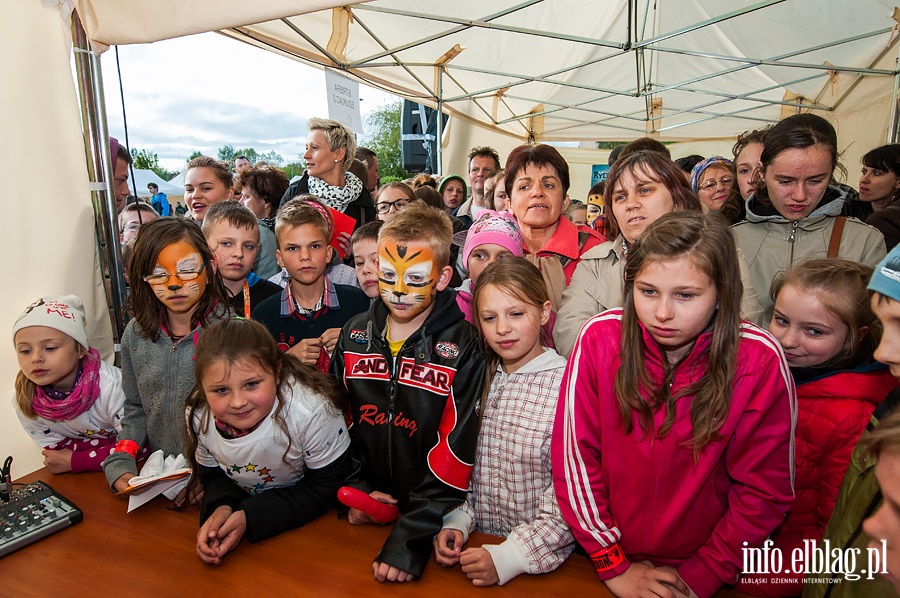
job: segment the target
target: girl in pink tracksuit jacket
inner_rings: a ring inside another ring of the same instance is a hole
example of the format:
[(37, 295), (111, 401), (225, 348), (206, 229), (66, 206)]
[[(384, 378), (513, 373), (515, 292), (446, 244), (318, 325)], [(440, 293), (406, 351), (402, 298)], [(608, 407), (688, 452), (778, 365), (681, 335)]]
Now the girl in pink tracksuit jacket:
[[(768, 333), (740, 319), (741, 288), (735, 246), (729, 227), (713, 214), (672, 212), (652, 223), (626, 256), (624, 307), (597, 315), (584, 325), (567, 364), (553, 434), (553, 477), (561, 511), (590, 558), (598, 576), (615, 595), (684, 595), (711, 596), (723, 585), (737, 582), (745, 550), (759, 547), (783, 520), (793, 501), (793, 432), (796, 419), (796, 395), (790, 372), (779, 345)], [(633, 189), (612, 200), (626, 202)]]

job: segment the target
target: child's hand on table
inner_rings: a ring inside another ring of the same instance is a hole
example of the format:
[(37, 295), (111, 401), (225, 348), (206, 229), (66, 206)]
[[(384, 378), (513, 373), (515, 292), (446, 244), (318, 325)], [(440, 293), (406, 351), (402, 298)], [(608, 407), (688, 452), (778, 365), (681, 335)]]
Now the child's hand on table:
[(126, 473), (123, 474), (114, 482), (113, 487), (116, 492), (122, 492), (129, 487), (131, 478), (135, 477), (136, 474)]
[(412, 574), (392, 566), (374, 560), (373, 565), (373, 570), (375, 579), (381, 582), (387, 581), (396, 582), (404, 582), (411, 581), (415, 578)]
[[(676, 575), (678, 575), (678, 579), (687, 587), (687, 592), (681, 595), (685, 595), (691, 598), (698, 598), (695, 592), (693, 592), (687, 584), (682, 580), (678, 574), (677, 570), (672, 567), (666, 566), (660, 566), (662, 567), (657, 567), (657, 569), (670, 572)], [(677, 591), (675, 596), (679, 595)], [(666, 586), (675, 589), (670, 586)]]
[(73, 451), (69, 449), (63, 449), (57, 450), (45, 449), (41, 451), (44, 458), (43, 464), (54, 474), (66, 473), (71, 471), (71, 464)]
[(179, 509), (189, 505), (195, 505), (200, 503), (203, 497), (203, 488), (201, 484), (197, 483), (188, 483), (176, 496), (173, 502), (175, 507)]
[(246, 516), (242, 510), (233, 511), (231, 507), (223, 505), (217, 508), (201, 527), (197, 536), (197, 555), (205, 564), (216, 565), (221, 564), (221, 559), (238, 545), (246, 530)]
[(459, 560), (462, 570), (476, 587), (495, 585), (500, 581), (490, 553), (485, 549), (481, 547), (467, 549), (460, 554)]
[(442, 566), (446, 567), (455, 565), (460, 562), (460, 557), (463, 541), (463, 535), (461, 531), (447, 528), (449, 529), (442, 529), (434, 539), (434, 543), (436, 562)]
[(674, 570), (658, 568), (649, 563), (633, 562), (625, 572), (613, 578), (605, 580), (606, 587), (617, 597), (651, 598), (683, 598), (689, 596), (690, 589)]

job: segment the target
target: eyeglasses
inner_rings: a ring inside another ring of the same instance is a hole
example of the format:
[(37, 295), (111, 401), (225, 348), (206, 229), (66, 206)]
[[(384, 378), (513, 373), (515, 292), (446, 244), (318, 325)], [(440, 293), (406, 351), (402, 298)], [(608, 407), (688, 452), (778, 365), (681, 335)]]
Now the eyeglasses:
[(399, 211), (406, 207), (411, 201), (407, 199), (400, 199), (393, 202), (380, 202), (376, 204), (375, 209), (378, 214), (385, 214), (389, 213), (392, 207), (397, 211)]
[(720, 184), (724, 187), (728, 187), (733, 184), (734, 178), (730, 176), (724, 176), (719, 179), (710, 179), (703, 183), (704, 184), (699, 185), (699, 189), (706, 190), (713, 190)]
[(153, 285), (164, 284), (168, 282), (172, 276), (176, 277), (182, 282), (186, 282), (194, 280), (198, 278), (205, 268), (206, 262), (204, 262), (200, 269), (195, 271), (191, 270), (179, 271), (175, 273), (154, 273), (143, 277), (143, 280), (149, 284)]

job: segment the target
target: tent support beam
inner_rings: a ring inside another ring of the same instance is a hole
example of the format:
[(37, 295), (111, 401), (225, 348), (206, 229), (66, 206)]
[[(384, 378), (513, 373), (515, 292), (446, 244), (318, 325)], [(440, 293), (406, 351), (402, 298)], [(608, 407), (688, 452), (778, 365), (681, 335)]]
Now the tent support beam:
[[(768, 105), (786, 105), (796, 106), (796, 102), (789, 102), (752, 97), (755, 95), (776, 89), (789, 88), (794, 85), (827, 76), (827, 73), (819, 73), (817, 74), (774, 85), (738, 95), (729, 94), (707, 90), (685, 87), (679, 88), (682, 91), (723, 98), (726, 100), (743, 100), (755, 102)], [(836, 107), (830, 107), (816, 103), (804, 103), (800, 107), (807, 110), (814, 110), (833, 111)]]
[(637, 49), (655, 44), (659, 42), (701, 29), (708, 26), (715, 24), (781, 3), (787, 0), (767, 0), (744, 8), (736, 10), (714, 17), (705, 20), (653, 38), (633, 44), (633, 49)]
[(72, 16), (73, 47), (83, 128), (86, 164), (91, 188), (91, 199), (94, 215), (95, 238), (110, 320), (112, 325), (117, 365), (120, 359), (121, 348), (120, 344), (124, 326), (125, 284), (117, 232), (114, 181), (104, 98), (101, 67), (99, 57), (93, 52), (76, 10)]
[(448, 102), (453, 102), (470, 99), (475, 96), (487, 95), (504, 88), (532, 82), (543, 83), (576, 89), (581, 89), (595, 92), (634, 97), (635, 93), (631, 91), (616, 90), (568, 82), (548, 80), (540, 76), (531, 76), (488, 70), (489, 69), (453, 65), (450, 69), (455, 70), (480, 73), (495, 76), (504, 76), (521, 80), (517, 82), (504, 82), (504, 84), (472, 92), (468, 92), (444, 100)]
[(283, 23), (312, 46), (324, 56), (331, 61), (334, 66), (339, 69), (345, 68), (347, 65), (343, 64), (338, 58), (329, 52), (299, 28), (294, 25), (289, 19), (284, 18), (280, 20)]
[[(577, 121), (572, 125), (545, 131), (543, 138), (549, 140), (554, 140), (550, 135), (559, 132), (581, 127), (587, 124), (596, 124), (604, 121), (598, 121), (589, 123), (585, 123), (581, 121)], [(645, 127), (629, 127), (618, 125), (613, 125), (608, 123), (604, 123), (605, 125), (612, 129), (631, 132), (636, 134), (635, 137), (641, 137), (646, 136), (646, 132)]]
[[(743, 63), (748, 66), (772, 66), (798, 68), (815, 69), (827, 71), (850, 72), (871, 75), (893, 75), (894, 71), (887, 70), (823, 64), (786, 62), (781, 59), (789, 56), (779, 57), (771, 59), (758, 59), (715, 54), (676, 48), (668, 48), (656, 46), (652, 48), (654, 51), (727, 61)], [(888, 28), (834, 42), (791, 53), (791, 55), (799, 55), (842, 44), (860, 40), (890, 32), (891, 28)]]
[[(428, 93), (434, 97), (434, 93), (421, 78), (416, 75), (395, 53), (391, 53), (390, 57), (407, 72), (407, 74), (421, 85)], [(377, 43), (384, 49), (388, 51), (388, 47), (357, 15), (356, 19), (356, 23)]]
[[(544, 0), (530, 0), (521, 4), (496, 14), (490, 15), (480, 20), (465, 19), (393, 9), (364, 3), (353, 6), (354, 10), (361, 10), (422, 19), (430, 21), (451, 23), (460, 26), (459, 31), (455, 29), (390, 50), (395, 53), (413, 45), (419, 45), (457, 32), (469, 28), (481, 28), (572, 42), (618, 49), (624, 49), (623, 44), (609, 41), (579, 36), (560, 34), (537, 29), (531, 29), (497, 24), (490, 21), (535, 4)], [(361, 65), (372, 60), (378, 60), (389, 53), (379, 53), (361, 60), (354, 65)]]
[(615, 118), (620, 118), (631, 119), (642, 122), (644, 118), (638, 118), (623, 114), (618, 114), (602, 111), (584, 108), (583, 105), (611, 97), (594, 98), (581, 104), (569, 105), (562, 104), (546, 101), (542, 101), (535, 98), (527, 98), (522, 96), (510, 95), (506, 97), (512, 99), (535, 103), (541, 103), (553, 106), (553, 108), (534, 113), (517, 115), (501, 120), (495, 122), (496, 126), (535, 117), (551, 114), (568, 109), (574, 109), (602, 116), (609, 116)]
[[(831, 110), (837, 110), (854, 89), (859, 85), (863, 78), (863, 74), (858, 74), (853, 82), (834, 104)], [(890, 50), (897, 42), (900, 36), (892, 36), (891, 42), (883, 49), (873, 61), (869, 63), (869, 68), (873, 68)], [(816, 99), (817, 103), (824, 92), (825, 87)]]
[(444, 65), (437, 66), (437, 86), (436, 126), (436, 169), (439, 176), (443, 174), (443, 167), (442, 163), (443, 153), (442, 147), (443, 135), (443, 83)]
[[(467, 91), (462, 83), (456, 79), (445, 69), (445, 74), (458, 88), (462, 90), (466, 97), (471, 97), (474, 95)], [(473, 99), (472, 102), (485, 116), (489, 122), (493, 122), (493, 118), (492, 113), (488, 110), (478, 101)], [(523, 127), (526, 137), (529, 132), (528, 128), (521, 120), (519, 123)], [(451, 100), (443, 99), (444, 103), (449, 102)]]
[[(693, 107), (666, 114), (667, 117), (700, 110), (726, 101), (737, 100), (744, 100), (758, 103), (764, 105), (787, 105), (796, 106), (796, 102), (787, 102), (751, 97), (754, 95), (782, 87), (780, 84), (739, 95), (735, 95), (690, 88), (682, 88), (683, 91), (723, 98), (719, 101)], [(611, 94), (602, 97), (592, 98), (579, 104), (563, 104), (542, 100), (543, 103), (552, 106), (539, 114), (544, 115), (550, 114), (564, 110), (579, 110), (583, 112), (616, 118), (620, 118), (643, 121), (645, 117), (635, 117), (625, 114), (618, 114), (584, 107), (584, 106), (613, 96)], [(529, 114), (523, 114), (496, 121), (495, 124), (500, 125), (526, 119), (535, 115)], [(794, 80), (783, 85), (789, 86), (826, 76), (825, 72)], [(801, 108), (813, 110), (833, 111), (830, 107), (814, 104), (803, 104)], [(529, 102), (537, 102), (537, 99), (511, 94), (505, 94), (508, 98)]]
[[(762, 93), (782, 86), (780, 85), (759, 90), (746, 94), (734, 95), (685, 88), (681, 90), (721, 98), (721, 99), (679, 110), (665, 115), (670, 117), (685, 113), (710, 114), (702, 110), (730, 101), (737, 100), (755, 102), (761, 105), (740, 110), (743, 112), (771, 105), (788, 106), (798, 111), (802, 109), (810, 110), (832, 111), (833, 109), (826, 106), (803, 103), (800, 98), (794, 101), (779, 101), (748, 97), (757, 93)], [(824, 72), (822, 74), (804, 78), (784, 84), (785, 88), (800, 82), (825, 76)]]
[[(654, 92), (658, 93), (679, 88), (721, 76), (734, 73), (763, 64), (774, 66), (805, 66), (781, 62), (784, 59), (819, 50), (825, 48), (855, 41), (890, 32), (890, 27), (875, 32), (843, 39), (832, 43), (799, 50), (762, 60), (742, 59), (737, 57), (713, 55), (700, 53), (692, 54), (704, 58), (714, 58), (729, 61), (744, 62), (742, 65), (697, 77), (693, 79), (672, 84), (654, 89)], [(829, 70), (835, 70), (834, 66), (818, 65), (813, 65), (809, 67), (821, 70), (825, 73)], [(686, 51), (655, 48), (657, 50), (691, 55)], [(853, 72), (863, 72), (867, 69), (857, 69), (844, 67), (841, 69)], [(877, 74), (893, 74), (893, 72), (886, 71)]]
[[(898, 131), (898, 121), (900, 121), (900, 114), (898, 114), (898, 89), (900, 89), (900, 70), (898, 70), (894, 78), (894, 84), (892, 93), (891, 108), (891, 117), (888, 132), (888, 143), (897, 143), (900, 136), (900, 131)], [(900, 65), (900, 51), (898, 51), (898, 57), (897, 61), (899, 67)]]
[[(434, 16), (393, 9), (383, 9), (377, 8), (372, 12), (381, 12), (414, 18), (422, 18), (435, 21), (456, 23), (460, 26), (416, 40), (392, 49), (384, 48), (386, 52), (373, 55), (362, 59), (352, 65), (353, 67), (368, 66), (371, 61), (437, 40), (452, 35), (459, 33), (474, 26), (474, 21), (440, 19)], [(491, 28), (496, 28), (488, 22), (518, 11), (529, 6), (543, 2), (543, 0), (527, 0), (527, 1), (495, 14), (489, 15), (479, 22)], [(362, 10), (373, 8), (360, 4), (354, 7)]]
[[(512, 73), (488, 70), (483, 68), (455, 65), (451, 68), (466, 72), (473, 72), (496, 76), (501, 76), (518, 79), (513, 82), (508, 81), (503, 84), (446, 99), (447, 102), (467, 100), (481, 96), (490, 97), (497, 91), (532, 82), (537, 82), (563, 86), (570, 85), (566, 82), (550, 80), (549, 77), (561, 74), (598, 63), (618, 55), (611, 54), (603, 57), (540, 75), (523, 75)], [(631, 91), (608, 90), (599, 88), (595, 88), (598, 92), (621, 96), (626, 95), (634, 98), (635, 93)], [(429, 67), (434, 66), (428, 63), (405, 62), (408, 67)], [(373, 67), (394, 67), (394, 63), (375, 63), (366, 66)]]
[(717, 113), (705, 111), (697, 111), (698, 114), (706, 114), (708, 116), (690, 121), (658, 128), (659, 132), (670, 130), (719, 118), (729, 117), (768, 123), (773, 122), (771, 119), (761, 117), (741, 116), (742, 113), (758, 109), (758, 106), (725, 113)]
[[(686, 50), (653, 47), (649, 49), (656, 51), (732, 61), (742, 62), (742, 65), (679, 83), (650, 90), (641, 90), (639, 79), (636, 94), (656, 94), (731, 73), (761, 65), (817, 69), (823, 71), (840, 71), (871, 75), (894, 75), (894, 71), (878, 69), (864, 69), (830, 65), (781, 62), (785, 58), (815, 51), (827, 47), (851, 42), (890, 32), (890, 28), (839, 40), (831, 44), (826, 44), (767, 59), (755, 59), (716, 55)], [(550, 80), (549, 75), (529, 76), (470, 67), (454, 66), (453, 68), (466, 71), (479, 72), (495, 76), (504, 76), (520, 80), (516, 82), (504, 82), (503, 85), (449, 98), (444, 101), (453, 102), (469, 99), (473, 96), (491, 93), (505, 87), (512, 87), (530, 82), (538, 82), (577, 88), (618, 95), (635, 95), (631, 92), (571, 84), (573, 83)]]

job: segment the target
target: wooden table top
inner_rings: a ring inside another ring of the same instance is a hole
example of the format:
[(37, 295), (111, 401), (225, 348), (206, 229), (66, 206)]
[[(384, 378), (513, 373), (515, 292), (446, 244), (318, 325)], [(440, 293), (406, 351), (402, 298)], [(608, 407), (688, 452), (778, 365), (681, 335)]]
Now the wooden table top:
[[(484, 595), (499, 596), (612, 596), (597, 579), (586, 557), (574, 554), (560, 569), (550, 574), (534, 576), (522, 575), (501, 587), (475, 588), (458, 567), (442, 568), (432, 559), (420, 581), (403, 584), (381, 584), (372, 578), (371, 563), (386, 537), (389, 528), (369, 525), (351, 526), (331, 511), (310, 524), (255, 544), (244, 541), (217, 567), (204, 565), (195, 554), (195, 540), (199, 525), (199, 511), (194, 507), (181, 512), (168, 509), (171, 503), (160, 496), (130, 514), (126, 513), (127, 501), (110, 493), (101, 473), (53, 475), (44, 468), (16, 481), (26, 483), (41, 479), (84, 511), (84, 521), (0, 559), (0, 595), (29, 596), (59, 595), (74, 596), (97, 596), (111, 593), (132, 596), (183, 595), (184, 591), (199, 591), (222, 596), (259, 594), (265, 596), (286, 590), (295, 595), (313, 593), (318, 596), (410, 596)], [(491, 536), (475, 533), (469, 545), (478, 545), (494, 540)]]

